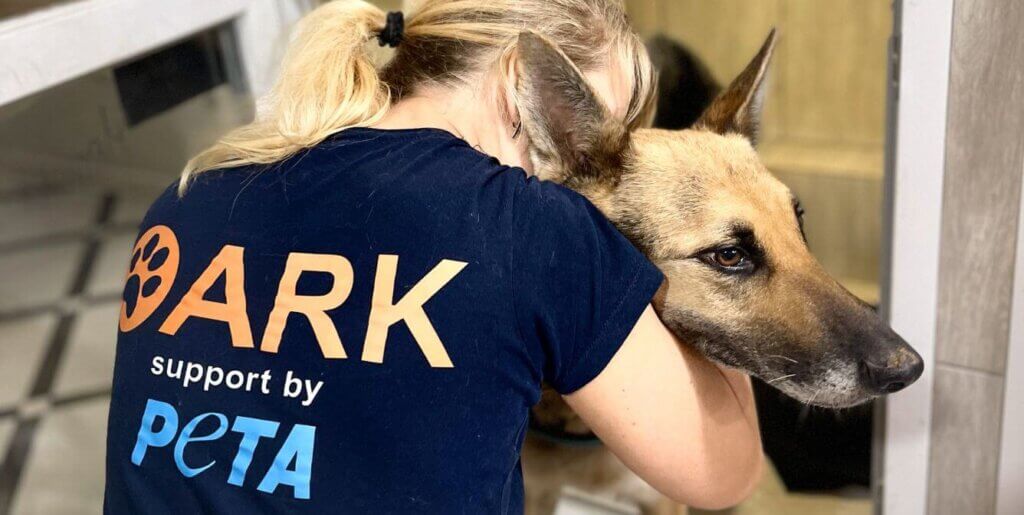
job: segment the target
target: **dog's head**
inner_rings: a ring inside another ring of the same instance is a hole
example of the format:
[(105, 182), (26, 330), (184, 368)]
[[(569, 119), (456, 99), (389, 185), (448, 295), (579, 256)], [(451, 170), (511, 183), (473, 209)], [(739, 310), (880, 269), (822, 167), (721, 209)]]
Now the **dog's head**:
[(663, 271), (667, 280), (652, 302), (664, 322), (681, 339), (722, 364), (746, 370), (801, 401), (826, 406), (847, 406), (902, 389), (921, 376), (922, 358), (868, 307), (828, 275), (808, 250), (801, 227), (802, 210), (793, 194), (764, 167), (755, 150), (764, 80), (775, 43), (774, 31), (746, 69), (716, 98), (691, 129), (676, 131), (646, 129), (630, 132), (610, 114), (579, 71), (558, 49), (536, 34), (523, 33), (519, 46), (521, 110), (535, 173), (542, 178), (558, 181), (584, 194)]

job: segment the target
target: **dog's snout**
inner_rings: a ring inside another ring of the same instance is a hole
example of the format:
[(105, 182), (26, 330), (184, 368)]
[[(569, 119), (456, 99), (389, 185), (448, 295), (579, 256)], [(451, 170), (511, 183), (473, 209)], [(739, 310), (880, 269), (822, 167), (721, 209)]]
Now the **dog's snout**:
[(903, 389), (911, 384), (919, 378), (923, 371), (924, 365), (922, 358), (909, 345), (901, 344), (886, 356), (883, 360), (875, 361), (876, 358), (871, 357), (863, 359), (859, 365), (860, 373), (865, 387), (877, 394), (887, 394), (896, 392)]

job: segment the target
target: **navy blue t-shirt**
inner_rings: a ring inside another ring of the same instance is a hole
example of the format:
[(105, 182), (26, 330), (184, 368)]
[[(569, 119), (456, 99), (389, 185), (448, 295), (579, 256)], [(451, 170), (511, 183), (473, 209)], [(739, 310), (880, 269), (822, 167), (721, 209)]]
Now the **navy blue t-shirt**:
[(503, 165), (447, 132), (433, 129), (399, 130), (349, 129), (281, 164), (202, 173), (181, 198), (172, 187), (154, 203), (143, 223), (132, 257), (121, 314), (109, 423), (105, 509), (107, 513), (520, 513), (523, 494), (519, 458), (530, 407), (538, 400), (542, 380), (569, 394), (595, 378), (617, 351), (662, 280), (661, 274), (581, 195)]

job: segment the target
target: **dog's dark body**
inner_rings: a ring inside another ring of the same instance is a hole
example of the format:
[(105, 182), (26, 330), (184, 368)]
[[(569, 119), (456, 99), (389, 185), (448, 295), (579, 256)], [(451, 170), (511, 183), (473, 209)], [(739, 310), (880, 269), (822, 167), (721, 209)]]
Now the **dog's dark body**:
[(712, 76), (710, 72), (699, 58), (681, 44), (663, 35), (658, 35), (648, 41), (647, 46), (652, 63), (658, 72), (657, 95), (657, 104), (653, 127), (662, 129), (677, 130), (689, 128), (695, 124), (701, 115), (721, 91), (721, 87)]
[[(802, 232), (802, 212), (795, 198), (761, 163), (753, 147), (756, 142), (764, 79), (775, 42), (774, 31), (748, 67), (703, 112), (690, 129), (674, 130), (641, 129), (631, 133), (611, 116), (572, 63), (542, 37), (527, 33), (520, 38), (522, 115), (537, 176), (562, 183), (586, 196), (665, 273), (666, 281), (652, 303), (663, 321), (681, 341), (695, 347), (712, 360), (751, 373), (793, 397), (810, 404), (835, 407), (851, 406), (907, 386), (919, 376), (924, 365), (920, 357), (867, 306), (828, 276), (807, 249)], [(523, 452), (529, 512), (549, 512), (562, 483), (632, 498), (651, 508), (653, 501), (628, 471), (604, 450), (568, 450), (530, 439)], [(586, 432), (586, 427), (556, 395), (547, 394), (534, 417), (570, 431)]]

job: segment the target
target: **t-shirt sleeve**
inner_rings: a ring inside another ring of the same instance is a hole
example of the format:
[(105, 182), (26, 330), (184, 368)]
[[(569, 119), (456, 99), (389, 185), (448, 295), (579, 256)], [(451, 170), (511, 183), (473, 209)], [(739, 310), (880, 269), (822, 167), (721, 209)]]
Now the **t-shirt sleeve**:
[(661, 272), (641, 253), (584, 197), (557, 184), (528, 179), (515, 199), (512, 251), (512, 289), (520, 331), (525, 339), (540, 345), (545, 354), (544, 379), (560, 393), (569, 394), (586, 385), (602, 371), (621, 346), (663, 280)]

